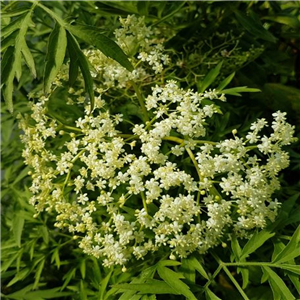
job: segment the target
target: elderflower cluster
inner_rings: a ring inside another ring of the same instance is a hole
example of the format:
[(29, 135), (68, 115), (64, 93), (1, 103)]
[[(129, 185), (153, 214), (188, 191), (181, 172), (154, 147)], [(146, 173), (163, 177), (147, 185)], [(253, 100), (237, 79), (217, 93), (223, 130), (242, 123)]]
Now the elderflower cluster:
[[(208, 140), (208, 125), (219, 109), (213, 104), (206, 104), (205, 99), (225, 101), (225, 97), (214, 90), (200, 93), (180, 88), (175, 80), (169, 80), (163, 85), (154, 85), (151, 92), (143, 100), (143, 121), (138, 118), (127, 121), (121, 113), (114, 113), (102, 99), (109, 92), (100, 84), (94, 88), (101, 95), (96, 98), (95, 109), (89, 114), (83, 114), (86, 109), (83, 89), (71, 90), (74, 111), (81, 110), (75, 120), (65, 122), (49, 113), (51, 98), (39, 95), (37, 101), (31, 104), (32, 115), (20, 117), (21, 138), (26, 147), (23, 152), (24, 162), (32, 168), (31, 204), (35, 206), (37, 213), (44, 211), (56, 213), (56, 227), (67, 230), (79, 239), (79, 246), (86, 253), (102, 259), (104, 266), (124, 265), (131, 259), (143, 259), (147, 254), (163, 250), (172, 257), (185, 257), (195, 251), (202, 253), (226, 240), (233, 231), (240, 237), (245, 237), (252, 229), (265, 227), (268, 221), (274, 221), (280, 204), (272, 195), (280, 186), (278, 173), (289, 165), (289, 158), (283, 147), (293, 142), (294, 127), (286, 122), (286, 114), (279, 111), (273, 114), (272, 133), (266, 136), (268, 122), (263, 118), (253, 123), (245, 137), (239, 137), (237, 131), (233, 131), (233, 137), (215, 141)], [(163, 51), (161, 45), (149, 51), (150, 44), (146, 39), (152, 34), (135, 16), (122, 20), (123, 28), (115, 33), (121, 47), (131, 50), (136, 41), (143, 41), (146, 55), (139, 51), (141, 61), (154, 66), (152, 72), (160, 72), (157, 62), (168, 60), (155, 52), (157, 48)], [(113, 65), (126, 74), (126, 70), (95, 52), (89, 56), (94, 67), (105, 79), (105, 86), (117, 90), (134, 78), (113, 74), (104, 73)], [(64, 74), (57, 78), (57, 87), (64, 79)], [(156, 55), (156, 62), (149, 58)], [(136, 21), (141, 30), (134, 27)]]

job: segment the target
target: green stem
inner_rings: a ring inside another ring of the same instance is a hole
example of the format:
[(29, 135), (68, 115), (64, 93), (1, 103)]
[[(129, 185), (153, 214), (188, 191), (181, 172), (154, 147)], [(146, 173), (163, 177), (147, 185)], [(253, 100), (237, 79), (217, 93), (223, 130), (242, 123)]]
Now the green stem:
[(144, 192), (142, 192), (140, 193), (142, 198), (143, 204), (143, 206), (147, 214), (148, 214), (148, 210), (147, 206), (146, 199)]
[(145, 102), (143, 97), (139, 90), (138, 86), (132, 81), (129, 83), (131, 83), (134, 89), (137, 96), (138, 101), (142, 110), (143, 115), (144, 117), (144, 121), (145, 123), (149, 121), (148, 113), (146, 108), (145, 106)]
[(232, 282), (240, 293), (245, 300), (250, 300), (243, 290), (242, 288), (236, 280), (232, 275), (227, 267), (223, 265), (223, 269)]

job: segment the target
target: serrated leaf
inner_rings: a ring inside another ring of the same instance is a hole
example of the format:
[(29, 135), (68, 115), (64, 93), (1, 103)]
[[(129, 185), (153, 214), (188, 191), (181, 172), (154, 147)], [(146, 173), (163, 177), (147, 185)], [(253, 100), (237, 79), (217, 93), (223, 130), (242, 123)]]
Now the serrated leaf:
[(288, 261), (300, 255), (300, 225), (299, 225), (288, 244), (285, 247), (275, 258), (273, 261), (273, 263), (277, 263), (276, 264)]
[(16, 243), (19, 248), (21, 247), (21, 237), (24, 225), (24, 218), (20, 217), (18, 214), (14, 216), (13, 221), (12, 227), (13, 229), (13, 235)]
[(49, 37), (48, 46), (47, 50), (46, 61), (44, 73), (44, 89), (47, 94), (50, 90), (51, 84), (55, 78), (59, 71), (63, 63), (66, 51), (67, 43), (67, 38), (65, 29), (57, 23), (56, 23)]
[(246, 15), (242, 13), (237, 10), (234, 10), (235, 15), (238, 21), (248, 32), (254, 36), (265, 40), (274, 43), (276, 42), (276, 38), (268, 31), (264, 28), (260, 22), (255, 17), (254, 12), (251, 17)]
[(91, 104), (91, 111), (93, 111), (94, 105), (95, 100), (94, 100), (93, 79), (90, 73), (89, 66), (87, 59), (83, 53), (82, 52), (76, 40), (72, 34), (68, 32), (67, 31), (68, 49), (69, 53), (73, 53), (71, 54), (73, 57), (77, 57), (77, 61), (82, 73), (84, 80), (85, 84), (85, 88), (89, 96)]
[(184, 275), (184, 277), (188, 280), (193, 283), (195, 283), (196, 278), (195, 269), (192, 262), (191, 262), (190, 258), (184, 258), (186, 259), (182, 259), (182, 264), (180, 270)]
[(291, 300), (295, 299), (295, 298), (286, 285), (282, 279), (278, 276), (276, 272), (275, 272), (270, 268), (266, 266), (262, 266), (262, 267), (269, 277), (270, 284), (272, 284), (276, 291), (276, 292), (279, 291), (281, 295), (284, 300)]
[(88, 45), (92, 45), (99, 49), (103, 54), (113, 59), (119, 63), (129, 71), (133, 71), (133, 67), (129, 61), (126, 55), (120, 47), (113, 41), (104, 35), (99, 32), (99, 28), (87, 25), (83, 26), (71, 26), (71, 25), (67, 27), (70, 32), (74, 35), (86, 42)]
[(168, 268), (161, 266), (158, 263), (157, 271), (160, 277), (172, 288), (178, 293), (185, 296), (188, 299), (197, 300), (197, 299), (191, 291), (190, 292), (189, 286), (180, 280), (181, 276), (177, 273)]
[(58, 247), (56, 248), (55, 248), (53, 253), (51, 257), (51, 262), (52, 264), (55, 260), (55, 263), (58, 269), (60, 268), (60, 260), (59, 251), (59, 247)]
[(254, 233), (252, 237), (250, 239), (246, 244), (242, 251), (240, 258), (240, 259), (244, 259), (245, 258), (250, 254), (252, 253), (260, 247), (269, 239), (275, 235), (275, 233), (272, 233), (266, 230), (262, 230), (262, 231)]
[(207, 300), (221, 300), (221, 298), (220, 298), (213, 293), (209, 288), (206, 288), (205, 291), (207, 298)]
[(210, 71), (203, 80), (198, 88), (198, 92), (203, 93), (214, 81), (219, 74), (222, 66), (223, 62), (220, 62), (216, 67), (211, 70)]

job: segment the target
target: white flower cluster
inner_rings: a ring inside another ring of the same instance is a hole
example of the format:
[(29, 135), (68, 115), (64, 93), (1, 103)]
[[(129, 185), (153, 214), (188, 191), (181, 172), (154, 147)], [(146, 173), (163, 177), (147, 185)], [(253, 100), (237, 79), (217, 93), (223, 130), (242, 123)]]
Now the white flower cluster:
[[(273, 133), (269, 136), (262, 134), (267, 124), (266, 119), (261, 119), (252, 124), (245, 138), (237, 136), (237, 132), (233, 131), (233, 138), (215, 142), (207, 139), (207, 125), (217, 110), (215, 104), (207, 105), (202, 103), (203, 99), (224, 99), (224, 95), (219, 95), (214, 91), (200, 93), (179, 88), (177, 82), (170, 80), (164, 86), (154, 85), (151, 94), (146, 97), (144, 105), (149, 121), (128, 125), (121, 114), (112, 114), (99, 97), (92, 113), (79, 118), (70, 126), (52, 118), (47, 112), (48, 98), (40, 97), (38, 103), (32, 105), (32, 115), (20, 118), (20, 127), (24, 133), (21, 137), (25, 145), (23, 154), (26, 164), (32, 167), (31, 203), (39, 213), (45, 210), (56, 214), (56, 227), (66, 229), (79, 239), (79, 245), (86, 253), (102, 259), (104, 266), (125, 265), (131, 258), (142, 259), (149, 253), (155, 252), (162, 248), (172, 257), (185, 257), (194, 251), (202, 253), (217, 245), (233, 231), (240, 237), (246, 236), (250, 229), (265, 227), (268, 220), (274, 221), (279, 205), (278, 200), (272, 200), (272, 195), (279, 187), (278, 172), (289, 165), (288, 154), (281, 148), (294, 141), (294, 128), (286, 122), (285, 113), (279, 112), (273, 114), (274, 118), (272, 125)], [(122, 48), (141, 39), (148, 45), (144, 38), (151, 34), (147, 29), (136, 30), (130, 25), (138, 19), (132, 17), (121, 22), (135, 34), (126, 34), (126, 30), (115, 32)], [(125, 77), (114, 77), (110, 74), (108, 78), (120, 81), (111, 86), (118, 89), (129, 80)], [(95, 69), (102, 68), (103, 74), (106, 61), (92, 60)], [(72, 91), (79, 108), (83, 91)], [(152, 55), (150, 50), (147, 55), (140, 54), (144, 61)], [(154, 73), (159, 69), (154, 61)]]

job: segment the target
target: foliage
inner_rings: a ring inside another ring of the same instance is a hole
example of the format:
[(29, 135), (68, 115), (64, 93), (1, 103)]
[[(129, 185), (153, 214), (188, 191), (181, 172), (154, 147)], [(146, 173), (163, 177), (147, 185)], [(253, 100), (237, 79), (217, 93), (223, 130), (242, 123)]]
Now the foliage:
[[(2, 298), (8, 299), (164, 299), (168, 294), (168, 299), (296, 299), (300, 297), (299, 266), (300, 233), (299, 186), (300, 170), (299, 141), (288, 149), (291, 159), (290, 165), (279, 177), (282, 187), (275, 195), (282, 204), (274, 223), (269, 222), (264, 229), (255, 231), (248, 241), (233, 234), (205, 254), (195, 253), (184, 258), (172, 257), (162, 250), (141, 260), (132, 260), (126, 267), (118, 266), (104, 267), (101, 260), (83, 253), (78, 247), (78, 238), (65, 229), (57, 229), (54, 225), (57, 221), (54, 212), (42, 212), (37, 216), (33, 206), (29, 204), (32, 171), (24, 165), (22, 155), (23, 147), (19, 140), (18, 115), (30, 115), (29, 98), (49, 97), (48, 112), (50, 117), (56, 119), (64, 132), (78, 134), (71, 127), (78, 118), (90, 115), (98, 104), (99, 95), (106, 91), (104, 98), (106, 105), (134, 123), (148, 118), (143, 108), (143, 97), (150, 93), (150, 82), (161, 84), (174, 79), (185, 89), (191, 88), (203, 94), (210, 88), (225, 94), (228, 102), (215, 102), (216, 116), (209, 123), (211, 141), (218, 141), (236, 129), (239, 135), (245, 136), (250, 126), (259, 116), (270, 120), (274, 110), (286, 111), (290, 122), (296, 125), (296, 136), (300, 137), (299, 19), (300, 4), (296, 1), (278, 2), (218, 2), (124, 1), (120, 2), (98, 1), (32, 1), (2, 1), (2, 45), (2, 95), (5, 101), (2, 106), (2, 209), (1, 229), (2, 233), (1, 260)], [(95, 70), (96, 59), (101, 59), (115, 70), (121, 70), (120, 64), (132, 73), (144, 64), (146, 75), (154, 66), (141, 62), (137, 65), (137, 48), (124, 49), (113, 33), (120, 27), (119, 16), (133, 15), (145, 17), (145, 22), (162, 40), (170, 61), (159, 60), (164, 70), (154, 75), (131, 79), (118, 89), (112, 89), (105, 73), (110, 68)], [(204, 99), (205, 106), (213, 103), (210, 99)], [(59, 144), (54, 144), (52, 149), (58, 149)], [(67, 138), (62, 135), (61, 145)]]

